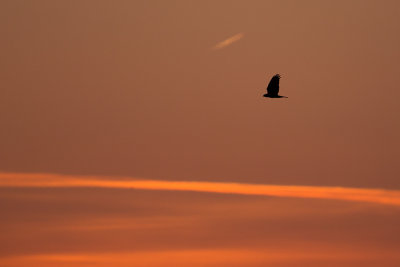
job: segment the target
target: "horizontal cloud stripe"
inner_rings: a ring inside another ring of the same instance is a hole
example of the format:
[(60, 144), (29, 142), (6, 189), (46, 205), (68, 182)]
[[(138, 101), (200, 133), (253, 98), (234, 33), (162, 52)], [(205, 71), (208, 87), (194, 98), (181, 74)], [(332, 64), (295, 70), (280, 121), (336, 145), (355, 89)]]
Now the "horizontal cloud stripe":
[(228, 194), (254, 195), (284, 197), (327, 199), (367, 202), (393, 205), (400, 206), (400, 191), (394, 190), (336, 187), (308, 186), (284, 185), (272, 185), (218, 182), (201, 182), (179, 181), (139, 180), (131, 177), (119, 177), (81, 176), (50, 174), (7, 173), (0, 173), (0, 187), (90, 187), (113, 188), (127, 188), (149, 190), (193, 191), (198, 192), (223, 193)]

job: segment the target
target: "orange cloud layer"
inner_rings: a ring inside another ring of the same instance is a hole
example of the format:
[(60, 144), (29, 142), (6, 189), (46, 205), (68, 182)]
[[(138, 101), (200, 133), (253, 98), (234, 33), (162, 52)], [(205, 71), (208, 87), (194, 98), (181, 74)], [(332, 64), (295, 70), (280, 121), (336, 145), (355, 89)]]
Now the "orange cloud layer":
[(400, 191), (396, 190), (370, 189), (335, 187), (307, 186), (298, 186), (250, 184), (238, 183), (171, 181), (143, 180), (135, 180), (129, 177), (115, 177), (75, 176), (51, 174), (8, 173), (0, 173), (0, 187), (93, 187), (110, 188), (156, 190), (187, 191), (216, 193), (269, 196), (327, 199), (354, 201), (377, 203), (400, 206)]
[(397, 260), (398, 256), (390, 251), (383, 252), (369, 251), (368, 255), (364, 251), (344, 250), (332, 249), (325, 251), (315, 247), (314, 251), (306, 247), (305, 249), (297, 248), (290, 248), (290, 254), (288, 250), (258, 249), (229, 249), (179, 250), (140, 252), (108, 253), (78, 253), (30, 255), (5, 258), (2, 259), (4, 264), (8, 266), (41, 266), (45, 267), (50, 266), (137, 266), (157, 267), (162, 266), (191, 266), (195, 267), (206, 266), (236, 266), (241, 265), (248, 266), (283, 263), (291, 264), (296, 263), (296, 266), (309, 261), (328, 260), (370, 260), (379, 259), (383, 257), (390, 258)]

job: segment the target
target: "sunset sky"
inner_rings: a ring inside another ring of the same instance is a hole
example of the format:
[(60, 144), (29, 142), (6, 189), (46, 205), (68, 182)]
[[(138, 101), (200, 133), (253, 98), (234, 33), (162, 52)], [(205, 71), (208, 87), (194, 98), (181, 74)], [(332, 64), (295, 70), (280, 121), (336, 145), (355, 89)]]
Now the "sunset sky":
[[(81, 267), (129, 266), (148, 267), (173, 267), (350, 266), (400, 266), (400, 35), (400, 2), (395, 0), (307, 1), (229, 0), (118, 0), (114, 1), (100, 0), (0, 0), (0, 267), (44, 266)], [(262, 98), (269, 80), (277, 73), (281, 74), (280, 93), (288, 99)]]

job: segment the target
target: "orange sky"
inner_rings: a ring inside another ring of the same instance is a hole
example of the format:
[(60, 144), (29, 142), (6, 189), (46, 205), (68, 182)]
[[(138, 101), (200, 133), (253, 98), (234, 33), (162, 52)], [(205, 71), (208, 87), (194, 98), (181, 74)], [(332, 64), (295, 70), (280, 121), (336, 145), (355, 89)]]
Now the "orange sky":
[[(102, 0), (64, 1), (41, 0), (33, 1), (1, 0), (0, 6), (0, 174), (13, 176), (0, 181), (0, 266), (224, 266), (399, 266), (399, 207), (382, 203), (398, 203), (399, 178), (400, 94), (400, 3), (394, 0), (302, 1), (233, 0), (109, 1)], [(174, 180), (181, 186), (191, 181), (199, 182), (189, 191), (169, 191), (117, 188), (72, 186), (67, 183), (57, 187), (33, 186), (18, 178), (35, 179), (39, 173), (50, 174), (49, 179), (54, 182), (57, 175), (82, 181), (95, 177), (102, 184), (128, 180), (157, 181), (157, 185), (170, 186)], [(288, 99), (263, 99), (268, 80), (276, 73), (281, 73), (281, 93)], [(249, 184), (268, 193), (261, 196), (217, 193), (239, 183), (239, 191)], [(342, 201), (359, 198), (356, 192), (362, 192), (362, 201)], [(338, 197), (335, 187), (343, 188)], [(306, 199), (318, 192), (318, 198)]]

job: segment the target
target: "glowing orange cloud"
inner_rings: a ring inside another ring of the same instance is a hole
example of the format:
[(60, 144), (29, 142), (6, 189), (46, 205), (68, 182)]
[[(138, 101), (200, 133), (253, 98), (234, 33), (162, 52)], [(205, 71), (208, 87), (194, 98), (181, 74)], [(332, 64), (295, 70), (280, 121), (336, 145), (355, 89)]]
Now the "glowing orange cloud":
[(213, 49), (220, 49), (230, 45), (235, 42), (236, 42), (244, 37), (244, 35), (243, 33), (239, 33), (223, 41), (222, 41), (215, 45)]
[[(333, 248), (327, 251), (317, 248), (310, 249), (296, 248), (290, 248), (290, 250), (264, 249), (213, 249), (155, 251), (111, 253), (74, 253), (56, 254), (28, 255), (5, 258), (1, 260), (8, 266), (57, 266), (61, 264), (69, 264), (75, 266), (89, 266), (87, 264), (99, 266), (146, 266), (150, 267), (169, 266), (191, 266), (195, 267), (214, 266), (237, 266), (237, 264), (254, 265), (261, 266), (261, 264), (293, 263), (306, 262), (310, 260), (333, 260), (342, 259), (353, 260), (366, 259), (375, 260), (381, 257), (393, 257), (392, 253), (371, 251), (367, 254), (363, 252)], [(399, 258), (394, 256), (395, 259)]]
[(242, 183), (212, 182), (165, 181), (149, 180), (135, 180), (129, 177), (114, 177), (74, 176), (51, 174), (0, 173), (0, 187), (93, 187), (110, 188), (156, 190), (187, 191), (216, 193), (250, 195), (308, 198), (341, 200), (367, 202), (385, 204), (400, 206), (400, 191), (396, 190), (370, 189), (336, 187), (280, 185), (246, 184)]

